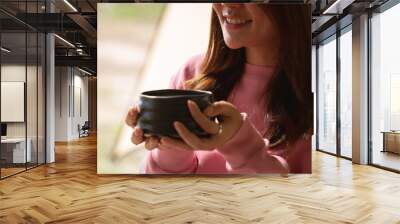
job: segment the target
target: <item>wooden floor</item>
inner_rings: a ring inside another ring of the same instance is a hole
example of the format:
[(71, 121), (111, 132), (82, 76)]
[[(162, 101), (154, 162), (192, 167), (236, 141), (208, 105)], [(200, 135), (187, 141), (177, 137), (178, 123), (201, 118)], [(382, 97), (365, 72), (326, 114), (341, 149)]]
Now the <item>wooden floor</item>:
[(377, 150), (373, 152), (373, 163), (379, 165), (393, 169), (398, 170), (400, 170), (400, 154), (398, 154), (390, 152), (382, 152)]
[(1, 168), (1, 176), (2, 178), (5, 177), (21, 172), (25, 170), (26, 170), (25, 167), (23, 168)]
[(37, 164), (30, 164), (28, 163), (26, 168), (24, 164), (23, 164), (18, 167), (13, 167), (1, 168), (1, 178), (5, 178), (9, 176), (14, 175), (21, 172), (26, 171), (28, 169), (36, 168)]
[(272, 175), (248, 176), (188, 176), (184, 177), (174, 176), (97, 176), (96, 171), (96, 138), (90, 137), (80, 141), (57, 145), (55, 164), (42, 166), (0, 181), (0, 223), (185, 223), (335, 223), (400, 223), (400, 175), (368, 166), (351, 165), (351, 162), (318, 152), (313, 153), (313, 175), (291, 175), (287, 178)]

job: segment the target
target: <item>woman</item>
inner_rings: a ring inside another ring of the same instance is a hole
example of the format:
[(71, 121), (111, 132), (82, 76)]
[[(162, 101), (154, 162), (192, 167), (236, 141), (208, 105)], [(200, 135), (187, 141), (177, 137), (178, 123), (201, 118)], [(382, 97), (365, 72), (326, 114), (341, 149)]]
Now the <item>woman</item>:
[[(145, 146), (148, 151), (143, 172), (149, 173), (311, 173), (312, 98), (311, 87), (311, 48), (310, 11), (307, 5), (278, 5), (256, 4), (214, 3), (213, 6), (209, 46), (206, 54), (192, 57), (171, 80), (169, 88), (209, 90), (213, 92), (217, 101), (202, 112), (193, 101), (187, 104), (194, 119), (211, 137), (202, 139), (194, 135), (181, 123), (175, 121), (174, 126), (181, 137), (182, 141), (165, 137), (158, 138), (154, 137), (145, 138), (141, 129), (135, 126), (138, 110), (135, 106), (128, 112), (126, 123), (134, 128), (131, 141), (136, 145), (145, 142)], [(214, 116), (223, 117), (223, 122), (217, 124), (207, 119)]]

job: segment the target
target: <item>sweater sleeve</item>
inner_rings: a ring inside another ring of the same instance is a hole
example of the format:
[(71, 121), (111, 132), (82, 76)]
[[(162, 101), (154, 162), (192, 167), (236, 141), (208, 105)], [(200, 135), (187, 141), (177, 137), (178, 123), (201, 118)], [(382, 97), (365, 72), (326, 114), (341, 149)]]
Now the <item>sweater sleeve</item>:
[[(156, 173), (160, 174), (177, 173), (193, 173), (197, 171), (198, 160), (196, 155), (194, 151), (181, 150), (177, 149), (157, 148), (153, 150), (148, 152), (145, 159), (145, 164), (144, 173)], [(177, 72), (178, 73), (170, 78), (169, 88), (174, 89), (185, 89), (184, 85), (185, 81), (193, 77), (195, 73), (201, 59), (199, 54), (198, 56), (193, 57)]]
[(241, 127), (231, 139), (221, 147), (217, 149), (222, 154), (223, 154), (226, 160), (226, 168), (231, 173), (244, 173), (248, 174), (255, 173), (289, 173), (289, 167), (287, 161), (282, 157), (277, 155), (273, 155), (268, 152), (268, 140), (264, 139), (258, 131), (248, 119), (246, 114), (242, 113), (243, 122)]

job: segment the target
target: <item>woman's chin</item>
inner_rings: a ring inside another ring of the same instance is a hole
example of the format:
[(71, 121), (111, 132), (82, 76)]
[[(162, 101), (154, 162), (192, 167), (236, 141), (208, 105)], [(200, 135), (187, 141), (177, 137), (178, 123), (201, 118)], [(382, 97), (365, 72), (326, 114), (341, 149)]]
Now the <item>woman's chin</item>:
[(225, 43), (227, 46), (229, 48), (235, 50), (233, 49), (238, 49), (243, 47), (244, 46), (234, 43), (225, 42)]
[(226, 46), (231, 49), (238, 49), (244, 46), (242, 45), (244, 44), (240, 44), (240, 41), (234, 40), (237, 38), (233, 38), (227, 35), (224, 35), (224, 41)]

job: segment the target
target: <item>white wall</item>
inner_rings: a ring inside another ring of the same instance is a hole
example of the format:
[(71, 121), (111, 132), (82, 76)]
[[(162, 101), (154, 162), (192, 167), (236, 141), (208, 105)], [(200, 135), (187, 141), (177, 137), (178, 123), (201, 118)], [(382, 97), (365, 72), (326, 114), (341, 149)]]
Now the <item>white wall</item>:
[(82, 96), (81, 100), (82, 102), (82, 116), (80, 116), (80, 122), (84, 122), (88, 120), (88, 77), (86, 76), (84, 77), (79, 75), (75, 75), (75, 86), (81, 88), (81, 92)]
[[(26, 84), (26, 70), (28, 73), (29, 85), (36, 85), (36, 81), (29, 79), (31, 73), (36, 75), (36, 67), (32, 66), (19, 65), (13, 64), (15, 65), (9, 64), (11, 65), (1, 65), (1, 81), (4, 82), (12, 81), (25, 82)], [(14, 122), (8, 123), (7, 121), (7, 137), (25, 137), (25, 122)], [(33, 105), (28, 105), (32, 102), (36, 102), (36, 88), (27, 88), (27, 100), (28, 106), (35, 107), (36, 109), (36, 103)], [(36, 113), (31, 113), (32, 107), (28, 112), (27, 116), (28, 122), (36, 121), (37, 117), (36, 118)], [(29, 130), (31, 127), (36, 130), (36, 125), (34, 128), (32, 124), (28, 124), (28, 138), (30, 133), (34, 132)], [(7, 108), (1, 108), (1, 110), (5, 110)]]
[[(1, 81), (4, 82), (26, 82), (25, 78), (26, 72), (25, 68), (26, 69), (25, 65), (2, 65), (1, 68)], [(11, 123), (7, 123), (7, 133), (8, 137), (25, 137), (25, 126), (24, 122), (13, 122)], [(32, 70), (32, 67), (28, 67), (28, 71)], [(8, 108), (1, 108), (1, 110), (5, 110)], [(2, 96), (2, 98), (6, 97), (7, 96)]]
[[(78, 124), (82, 126), (88, 119), (88, 78), (81, 72), (75, 68), (69, 67), (56, 67), (56, 80), (55, 87), (56, 85), (55, 98), (55, 141), (68, 141), (79, 138), (78, 128)], [(82, 112), (80, 113), (79, 106), (81, 105)]]
[(69, 116), (69, 96), (68, 96), (70, 80), (69, 69), (68, 67), (56, 67), (55, 70), (55, 141), (68, 141), (68, 137), (69, 127), (68, 122)]
[[(6, 122), (7, 126), (7, 138), (25, 138), (25, 135), (29, 139), (32, 157), (32, 161), (36, 163), (36, 158), (39, 158), (39, 163), (44, 163), (44, 151), (45, 143), (44, 136), (45, 132), (44, 127), (45, 123), (44, 118), (44, 79), (43, 81), (44, 75), (42, 71), (42, 67), (33, 66), (31, 65), (25, 66), (25, 64), (3, 64), (1, 67), (1, 82), (24, 82), (26, 85), (26, 106), (21, 107), (22, 113), (26, 113), (26, 121), (20, 122)], [(10, 108), (3, 108), (0, 110), (10, 110)], [(2, 95), (2, 98), (7, 98), (7, 95)], [(14, 111), (7, 111), (12, 113)], [(39, 156), (36, 156), (38, 152)]]
[(74, 138), (78, 138), (79, 136), (78, 127), (78, 123), (81, 127), (83, 125), (85, 121), (88, 121), (88, 76), (82, 77), (80, 71), (77, 75), (77, 70), (74, 70), (74, 84), (73, 82), (74, 90), (73, 95), (74, 102), (74, 106), (72, 116), (73, 114), (73, 118), (71, 121), (71, 134)]
[[(2, 65), (1, 68), (1, 81), (18, 81), (25, 82), (25, 75), (26, 73), (25, 68), (26, 70), (25, 65)], [(7, 123), (7, 137), (13, 138), (14, 137), (18, 138), (21, 137), (25, 137), (25, 126), (26, 126), (24, 122), (13, 122), (11, 123)], [(2, 111), (6, 108), (1, 108)], [(27, 70), (30, 70), (29, 66)]]

